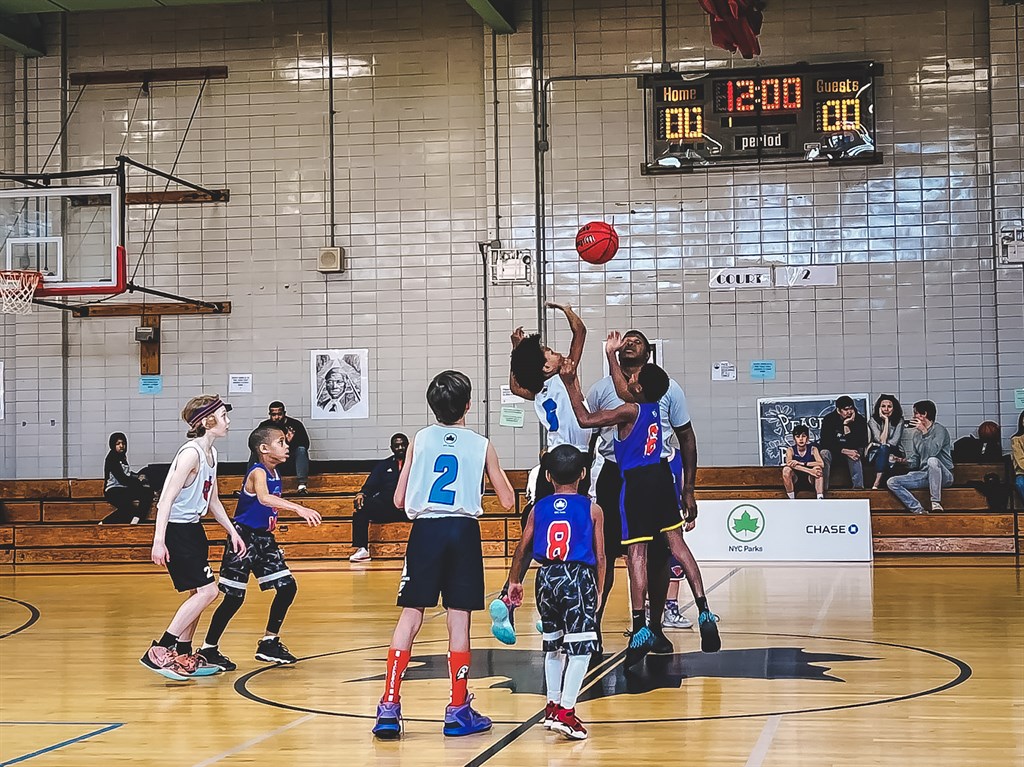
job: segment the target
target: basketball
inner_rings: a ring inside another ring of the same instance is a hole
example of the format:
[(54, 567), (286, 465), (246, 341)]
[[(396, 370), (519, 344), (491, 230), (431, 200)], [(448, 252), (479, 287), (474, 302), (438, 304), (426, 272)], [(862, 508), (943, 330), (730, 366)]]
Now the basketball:
[(606, 263), (614, 257), (618, 249), (619, 240), (615, 229), (609, 224), (599, 221), (584, 224), (579, 230), (576, 236), (576, 249), (582, 259), (589, 263), (597, 265)]
[(1000, 439), (1001, 430), (999, 425), (992, 421), (986, 421), (981, 423), (978, 430), (979, 439), (986, 442)]

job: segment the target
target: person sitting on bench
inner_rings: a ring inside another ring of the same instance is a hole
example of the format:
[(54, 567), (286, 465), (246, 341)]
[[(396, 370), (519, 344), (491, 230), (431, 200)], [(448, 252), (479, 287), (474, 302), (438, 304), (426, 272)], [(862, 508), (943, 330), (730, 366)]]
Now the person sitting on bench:
[(357, 550), (350, 558), (350, 562), (364, 562), (370, 560), (368, 533), (369, 523), (407, 522), (408, 518), (404, 510), (395, 507), (394, 496), (401, 470), (404, 464), (409, 444), (409, 438), (400, 432), (391, 436), (390, 445), (392, 455), (378, 463), (374, 468), (354, 500), (355, 511), (352, 524), (353, 538), (353, 545)]
[(152, 490), (140, 474), (131, 472), (127, 456), (127, 439), (124, 433), (117, 432), (110, 435), (109, 441), (110, 451), (106, 457), (104, 465), (104, 499), (116, 509), (103, 519), (99, 524), (137, 524), (147, 516), (151, 509), (154, 495)]

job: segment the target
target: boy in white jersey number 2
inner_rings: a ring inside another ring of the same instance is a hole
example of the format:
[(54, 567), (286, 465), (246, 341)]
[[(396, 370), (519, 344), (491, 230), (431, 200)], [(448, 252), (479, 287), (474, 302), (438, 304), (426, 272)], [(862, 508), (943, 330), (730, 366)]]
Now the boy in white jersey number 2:
[(482, 513), (482, 487), (485, 473), (505, 510), (514, 505), (515, 495), (490, 441), (464, 425), (471, 402), (470, 378), (455, 370), (439, 373), (427, 388), (427, 401), (438, 422), (419, 431), (410, 447), (393, 500), (413, 520), (398, 595), (398, 606), (403, 607), (387, 656), (384, 693), (378, 706), (373, 734), (384, 741), (400, 737), (403, 727), (399, 689), (411, 656), (412, 644), (422, 625), (425, 608), (437, 606), (439, 595), (447, 612), (451, 700), (446, 709), (443, 730), (445, 736), (462, 736), (490, 730), (491, 720), (472, 709), (467, 687), (471, 660), (470, 639), (471, 611), (484, 609), (484, 582), (482, 550), (478, 518)]

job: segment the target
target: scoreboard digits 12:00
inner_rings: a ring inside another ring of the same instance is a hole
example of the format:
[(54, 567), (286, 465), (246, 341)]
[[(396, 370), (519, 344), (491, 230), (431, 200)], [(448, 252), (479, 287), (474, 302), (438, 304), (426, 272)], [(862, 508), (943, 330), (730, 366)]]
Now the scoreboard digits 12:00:
[(788, 162), (826, 161), (830, 164), (879, 162), (881, 157), (875, 145), (874, 78), (882, 73), (882, 66), (871, 61), (834, 64), (799, 64), (788, 66), (645, 75), (640, 82), (644, 89), (647, 151), (643, 174), (683, 172), (709, 167)]

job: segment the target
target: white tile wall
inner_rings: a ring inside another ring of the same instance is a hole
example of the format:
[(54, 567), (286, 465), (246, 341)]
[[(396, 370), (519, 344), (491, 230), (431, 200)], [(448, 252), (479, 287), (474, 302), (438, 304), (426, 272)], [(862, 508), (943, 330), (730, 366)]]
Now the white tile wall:
[[(327, 50), (323, 3), (299, 2), (122, 12), (72, 15), (66, 42), (70, 71), (225, 64), (231, 78), (207, 85), (175, 170), (205, 185), (232, 189), (228, 205), (131, 210), (129, 252), (139, 283), (196, 297), (233, 301), (229, 317), (165, 318), (163, 325), (163, 395), (140, 396), (133, 319), (69, 321), (67, 361), (61, 362), (61, 317), (49, 309), (4, 325), (8, 417), (2, 424), (2, 476), (58, 476), (66, 440), (70, 475), (97, 476), (110, 431), (127, 431), (134, 464), (168, 458), (184, 432), (177, 414), (186, 398), (201, 391), (225, 391), (228, 372), (253, 372), (254, 394), (237, 396), (225, 457), (241, 461), (248, 429), (277, 397), (310, 427), (316, 457), (373, 457), (396, 429), (414, 430), (428, 419), (423, 393), (432, 374), (451, 366), (468, 372), (483, 400), (483, 345), (491, 347), (492, 432), (507, 466), (529, 466), (536, 456), (538, 431), (498, 428), (497, 388), (507, 377), (508, 332), (517, 324), (538, 327), (536, 289), (493, 287), (485, 318), (478, 242), (495, 236), (490, 34), (462, 0), (335, 4), (337, 239), (349, 252), (349, 273), (325, 279), (314, 270), (316, 249), (327, 242)], [(789, 167), (759, 174), (750, 169), (651, 179), (637, 174), (643, 148), (639, 94), (631, 82), (557, 84), (552, 91), (547, 174), (545, 295), (578, 304), (593, 333), (583, 372), (590, 381), (600, 373), (599, 338), (609, 328), (635, 326), (666, 340), (667, 367), (688, 392), (705, 465), (755, 461), (754, 402), (758, 396), (853, 390), (937, 400), (941, 420), (962, 434), (988, 416), (1012, 422), (1012, 383), (1024, 379), (1021, 271), (994, 267), (992, 222), (1021, 216), (1020, 65), (1020, 10), (984, 0), (840, 5), (822, 0), (778, 0), (771, 5), (763, 35), (764, 63), (872, 58), (886, 64), (878, 99), (884, 165), (857, 169)], [(170, 170), (200, 87), (185, 83), (154, 85), (148, 97), (132, 86), (87, 87), (67, 131), (69, 167), (101, 167), (123, 152)], [(560, 0), (545, 18), (547, 76), (647, 71), (660, 56), (658, 4)], [(529, 3), (519, 3), (520, 33), (497, 39), (501, 239), (532, 248), (535, 231)], [(22, 167), (21, 118), (29, 113), (29, 167), (40, 167), (61, 127), (58, 56), (28, 62), (28, 94), (21, 86), (22, 59), (0, 53), (3, 163)], [(308, 350), (325, 346), (370, 348), (371, 418), (360, 422), (309, 421)], [(764, 263), (839, 263), (840, 288), (709, 294), (707, 267)], [(705, 20), (695, 2), (669, 3), (669, 59), (683, 67), (732, 66), (730, 56), (711, 47)], [(605, 268), (582, 267), (571, 246), (576, 227), (593, 217), (614, 221), (622, 240), (620, 255)], [(740, 381), (711, 385), (709, 365), (722, 358), (739, 363)], [(751, 383), (749, 361), (777, 359), (778, 381)], [(163, 182), (133, 172), (132, 189), (163, 189)], [(558, 321), (549, 328), (554, 347), (566, 346), (568, 334)], [(62, 363), (67, 365), (69, 388), (60, 392)], [(65, 398), (70, 429), (60, 433)], [(484, 424), (479, 405), (470, 421)]]

